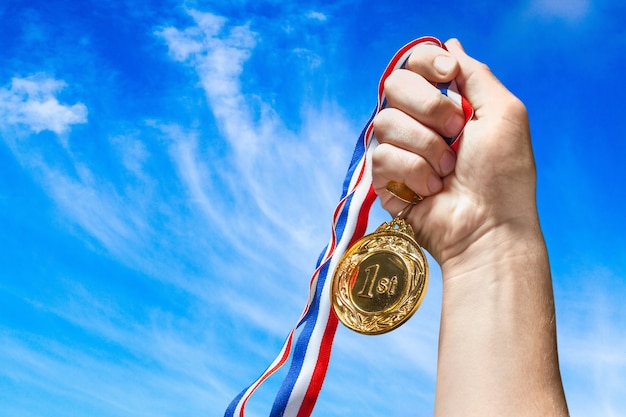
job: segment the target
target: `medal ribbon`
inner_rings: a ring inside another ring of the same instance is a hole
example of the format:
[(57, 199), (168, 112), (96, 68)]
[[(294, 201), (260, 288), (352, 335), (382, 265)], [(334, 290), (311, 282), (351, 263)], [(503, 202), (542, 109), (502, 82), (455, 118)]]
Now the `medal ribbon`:
[[(275, 398), (270, 417), (310, 417), (322, 386), (328, 366), (338, 319), (331, 307), (330, 296), (330, 282), (339, 259), (366, 232), (370, 209), (376, 197), (372, 184), (371, 167), (371, 155), (377, 144), (373, 130), (373, 119), (386, 104), (383, 88), (385, 79), (396, 69), (403, 68), (415, 46), (427, 42), (446, 48), (442, 42), (432, 37), (422, 37), (407, 44), (395, 54), (386, 68), (379, 82), (377, 106), (358, 139), (343, 185), (342, 195), (333, 215), (330, 243), (321, 253), (310, 281), (310, 289), (307, 303), (298, 321), (287, 337), (279, 353), (261, 376), (234, 399), (225, 411), (225, 417), (244, 417), (246, 403), (257, 388), (288, 361), (293, 345), (293, 356), (289, 370)], [(473, 111), (469, 103), (456, 91), (456, 83), (452, 82), (436, 85), (440, 91), (462, 107), (467, 122), (473, 117)], [(455, 151), (458, 147), (458, 137), (444, 139)], [(295, 332), (302, 328), (294, 347), (293, 340)]]

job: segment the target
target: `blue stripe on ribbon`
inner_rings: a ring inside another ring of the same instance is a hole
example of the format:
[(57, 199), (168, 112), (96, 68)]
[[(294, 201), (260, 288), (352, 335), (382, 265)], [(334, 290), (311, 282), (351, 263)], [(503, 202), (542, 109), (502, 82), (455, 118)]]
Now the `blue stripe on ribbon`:
[(366, 152), (366, 144), (364, 139), (369, 126), (372, 122), (377, 112), (376, 108), (361, 133), (355, 147), (353, 154), (343, 185), (342, 195), (341, 197), (342, 199), (346, 196), (349, 191), (349, 186), (353, 175), (356, 168)]

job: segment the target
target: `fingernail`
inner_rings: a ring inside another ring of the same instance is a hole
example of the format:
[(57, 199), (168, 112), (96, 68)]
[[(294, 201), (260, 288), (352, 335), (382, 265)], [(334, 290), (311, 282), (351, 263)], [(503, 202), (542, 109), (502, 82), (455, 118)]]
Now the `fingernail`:
[(445, 176), (451, 173), (454, 169), (456, 161), (456, 158), (454, 154), (450, 151), (446, 151), (440, 160), (440, 169), (443, 175), (444, 176)]
[(445, 129), (446, 129), (449, 136), (453, 137), (459, 134), (463, 128), (465, 123), (464, 117), (459, 115), (455, 113), (454, 115), (449, 118), (445, 125)]
[(442, 188), (442, 184), (441, 180), (439, 176), (432, 174), (434, 175), (431, 175), (427, 183), (428, 188), (431, 193), (437, 193)]
[(439, 55), (434, 59), (433, 64), (434, 68), (442, 75), (447, 75), (451, 72), (455, 65), (455, 61), (452, 57), (444, 55)]

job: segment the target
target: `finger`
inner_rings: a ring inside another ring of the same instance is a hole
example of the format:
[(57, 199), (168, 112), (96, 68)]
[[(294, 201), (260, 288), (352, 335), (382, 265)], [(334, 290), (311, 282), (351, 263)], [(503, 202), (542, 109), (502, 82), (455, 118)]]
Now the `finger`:
[(441, 177), (448, 175), (454, 170), (456, 159), (455, 153), (450, 148), (442, 139), (438, 133), (418, 122), (406, 114), (394, 108), (387, 108), (380, 111), (373, 121), (375, 135), (379, 143), (386, 143), (418, 155), (424, 158), (437, 173)]
[[(489, 134), (483, 128), (480, 135), (469, 135), (472, 139), (480, 142), (481, 156), (488, 160), (497, 155), (499, 161), (515, 160), (519, 162), (532, 157), (532, 153), (528, 130), (528, 116), (526, 106), (500, 82), (486, 65), (467, 55), (458, 40), (452, 38), (446, 44), (453, 55), (458, 59), (460, 66), (459, 72), (456, 79), (459, 91), (472, 105), (474, 109), (474, 121), (482, 126), (486, 126), (490, 129), (501, 132), (511, 132), (510, 137), (519, 140), (501, 140), (503, 135)], [(480, 164), (475, 160), (473, 164)]]
[(411, 71), (422, 76), (426, 79), (432, 82), (448, 82), (455, 78), (459, 68), (458, 60), (450, 53), (438, 45), (429, 42), (425, 42), (417, 45), (413, 50), (406, 64), (406, 68)]
[(375, 190), (380, 197), (387, 199), (388, 192), (386, 190), (387, 184), (392, 181), (403, 183), (410, 189), (424, 197), (432, 195), (440, 191), (443, 186), (442, 180), (437, 173), (423, 157), (392, 145), (383, 143), (376, 147), (372, 156), (372, 167), (373, 185)]
[(385, 81), (384, 88), (388, 106), (403, 111), (413, 118), (446, 137), (452, 137), (458, 135), (465, 123), (465, 119), (462, 109), (440, 91), (422, 76), (408, 70), (401, 69), (393, 72)]

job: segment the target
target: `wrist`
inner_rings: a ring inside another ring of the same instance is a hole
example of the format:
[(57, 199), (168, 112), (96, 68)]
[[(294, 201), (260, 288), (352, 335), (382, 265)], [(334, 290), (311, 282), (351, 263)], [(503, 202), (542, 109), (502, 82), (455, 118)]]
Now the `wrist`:
[(537, 215), (517, 219), (493, 225), (486, 224), (459, 243), (456, 249), (447, 251), (448, 256), (444, 258), (440, 264), (444, 281), (452, 278), (459, 277), (486, 269), (490, 270), (504, 268), (510, 264), (514, 264), (543, 261), (547, 263), (547, 251)]

